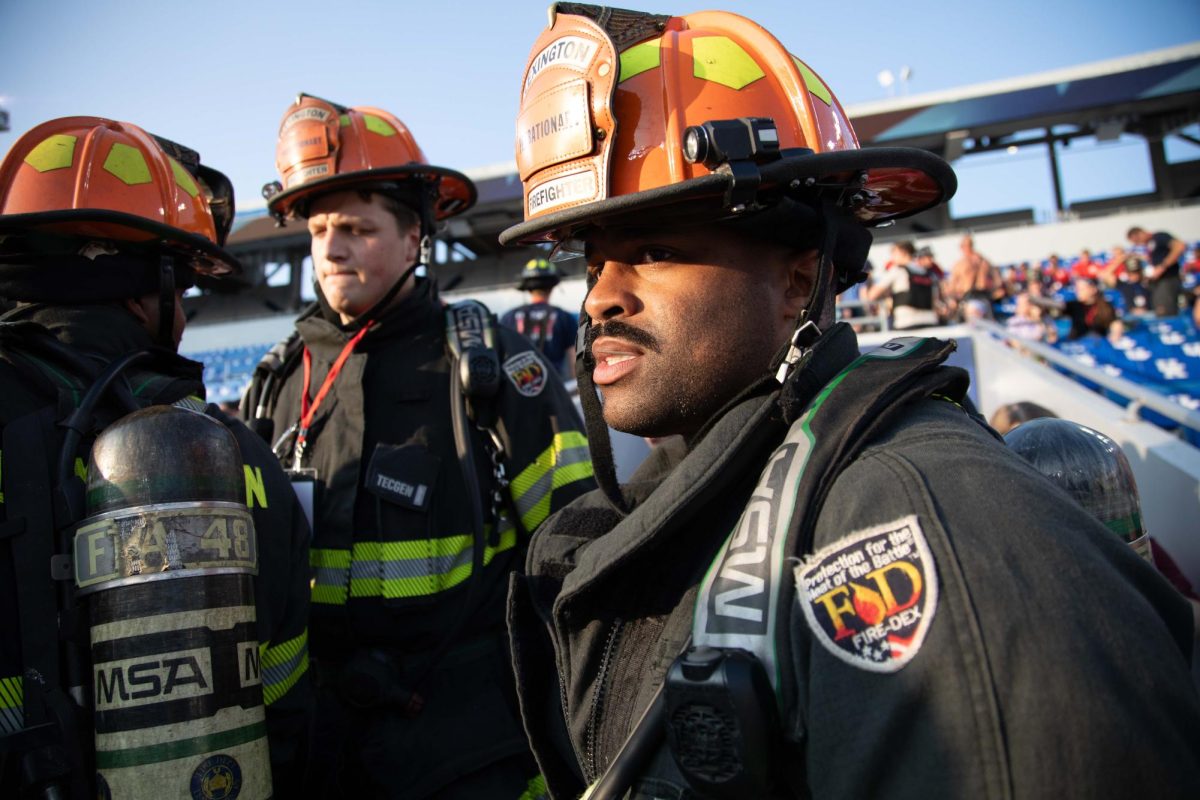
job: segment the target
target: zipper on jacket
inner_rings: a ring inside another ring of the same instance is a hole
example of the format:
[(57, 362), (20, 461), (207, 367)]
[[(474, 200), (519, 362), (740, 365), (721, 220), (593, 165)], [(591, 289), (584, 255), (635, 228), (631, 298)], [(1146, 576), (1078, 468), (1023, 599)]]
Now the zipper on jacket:
[(593, 696), (588, 722), (585, 746), (589, 784), (597, 780), (600, 774), (596, 741), (600, 724), (600, 715), (603, 710), (603, 702), (609, 680), (610, 668), (623, 623), (620, 618), (615, 618), (606, 641), (598, 673), (596, 690)]

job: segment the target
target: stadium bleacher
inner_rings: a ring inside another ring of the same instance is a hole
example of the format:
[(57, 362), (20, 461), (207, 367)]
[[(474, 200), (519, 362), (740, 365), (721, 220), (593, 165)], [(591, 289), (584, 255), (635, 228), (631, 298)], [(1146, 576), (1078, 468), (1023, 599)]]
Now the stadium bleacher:
[(237, 402), (252, 377), (254, 368), (274, 343), (272, 342), (188, 353), (188, 357), (204, 364), (204, 381), (207, 391), (207, 399), (214, 403)]

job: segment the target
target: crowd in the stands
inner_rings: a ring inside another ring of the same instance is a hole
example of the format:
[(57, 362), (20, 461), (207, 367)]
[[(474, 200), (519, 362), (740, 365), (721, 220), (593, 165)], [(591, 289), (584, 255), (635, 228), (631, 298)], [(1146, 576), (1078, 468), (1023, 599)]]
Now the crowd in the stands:
[(901, 241), (892, 245), (887, 263), (873, 271), (871, 278), (848, 294), (841, 314), (861, 329), (882, 315), (889, 315), (892, 329), (903, 330), (982, 318), (1002, 321), (1016, 338), (1041, 341), (1074, 340), (1092, 334), (1118, 340), (1133, 327), (1154, 317), (1192, 316), (1194, 326), (1200, 329), (1200, 241), (1191, 245), (1169, 233), (1134, 227), (1127, 232), (1127, 242), (1097, 253), (1086, 248), (1073, 258), (1050, 254), (1044, 259), (996, 266), (977, 250), (969, 234), (960, 241), (960, 258), (947, 269), (936, 263), (929, 248), (917, 248), (913, 242)]

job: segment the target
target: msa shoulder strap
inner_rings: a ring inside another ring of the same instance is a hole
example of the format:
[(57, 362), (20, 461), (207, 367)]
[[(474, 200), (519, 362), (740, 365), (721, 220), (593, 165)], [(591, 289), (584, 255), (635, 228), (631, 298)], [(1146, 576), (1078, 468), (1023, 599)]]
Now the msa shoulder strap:
[(284, 378), (302, 352), (303, 344), (298, 331), (294, 330), (286, 339), (275, 344), (263, 357), (255, 368), (254, 376), (249, 389), (239, 402), (239, 414), (249, 421), (249, 427), (270, 445), (274, 443), (274, 424), (271, 418)]
[[(968, 380), (962, 370), (938, 368), (956, 345), (935, 339), (908, 337), (896, 339), (856, 359), (818, 394), (770, 457), (735, 528), (700, 585), (693, 622), (692, 646), (670, 670), (665, 688), (668, 724), (667, 735), (675, 760), (694, 789), (714, 797), (762, 795), (765, 782), (780, 778), (778, 766), (769, 763), (770, 741), (782, 739), (775, 730), (765, 737), (763, 707), (773, 707), (775, 719), (793, 719), (797, 690), (786, 667), (790, 652), (789, 623), (794, 591), (789, 561), (793, 555), (810, 553), (818, 512), (835, 480), (873, 437), (905, 414), (910, 403), (937, 393), (958, 400), (964, 397)], [(746, 733), (723, 738), (729, 752), (698, 757), (704, 747), (712, 748), (711, 731), (691, 723), (687, 708), (704, 703), (717, 709), (721, 724)], [(759, 675), (745, 663), (748, 655), (759, 665)], [(738, 741), (759, 743), (753, 750), (737, 746)], [(765, 697), (773, 689), (775, 703)]]
[(494, 401), (500, 387), (500, 358), (497, 348), (497, 332), (495, 316), (482, 304), (472, 299), (449, 305), (445, 310), (447, 347), (451, 356), (451, 370), (457, 372), (462, 396), (466, 400), (468, 417), (476, 424), (488, 430), (494, 427), (496, 420)]

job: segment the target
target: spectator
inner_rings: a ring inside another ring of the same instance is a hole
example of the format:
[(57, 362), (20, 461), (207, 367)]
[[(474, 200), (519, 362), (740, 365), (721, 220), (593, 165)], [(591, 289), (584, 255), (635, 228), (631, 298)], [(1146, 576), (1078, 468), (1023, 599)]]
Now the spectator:
[(947, 294), (965, 320), (964, 302), (971, 300), (981, 300), (986, 306), (986, 317), (992, 319), (991, 302), (1003, 296), (1003, 287), (997, 270), (989, 261), (975, 250), (972, 237), (966, 234), (960, 242), (961, 257), (952, 268)]
[(1074, 282), (1076, 298), (1066, 301), (1052, 298), (1041, 298), (1029, 296), (1032, 303), (1065, 315), (1071, 319), (1071, 327), (1067, 338), (1071, 340), (1078, 339), (1090, 333), (1107, 335), (1110, 327), (1117, 318), (1115, 309), (1102, 295), (1095, 280), (1080, 278)]
[(1029, 262), (1027, 261), (1021, 263), (1013, 268), (1011, 281), (1012, 285), (1011, 294), (1014, 297), (1021, 292), (1026, 290), (1031, 280), (1034, 280), (1034, 273)]
[(1116, 289), (1122, 298), (1126, 315), (1134, 314), (1138, 315), (1149, 314), (1151, 310), (1151, 294), (1149, 289), (1145, 286), (1141, 260), (1134, 256), (1129, 256), (1124, 266), (1126, 279), (1116, 285)]
[(988, 423), (1002, 436), (1030, 420), (1048, 417), (1057, 417), (1052, 411), (1038, 404), (1028, 401), (1019, 401), (1002, 406), (996, 410)]
[(916, 249), (911, 241), (900, 241), (891, 247), (892, 268), (886, 271), (880, 281), (867, 291), (866, 298), (870, 301), (879, 301), (891, 296), (892, 302), (893, 327), (898, 330), (937, 326), (940, 322), (937, 310), (941, 304), (938, 282), (931, 273), (914, 262)]
[(1124, 247), (1117, 245), (1112, 248), (1112, 253), (1104, 267), (1099, 274), (1100, 281), (1104, 282), (1105, 287), (1113, 288), (1126, 277), (1126, 262), (1129, 258), (1129, 254)]
[(1162, 231), (1152, 234), (1142, 228), (1134, 226), (1127, 233), (1127, 239), (1135, 245), (1145, 247), (1150, 268), (1146, 276), (1150, 287), (1154, 312), (1159, 317), (1173, 316), (1179, 312), (1180, 298), (1183, 293), (1180, 272), (1180, 260), (1186, 250), (1186, 244), (1169, 233)]
[(1031, 301), (1030, 295), (1024, 291), (1016, 296), (1016, 312), (1006, 322), (1007, 333), (1017, 338), (1028, 341), (1041, 341), (1046, 338), (1046, 327), (1042, 308)]
[(1090, 250), (1085, 248), (1081, 251), (1079, 259), (1072, 266), (1070, 272), (1072, 278), (1089, 278), (1094, 279), (1098, 277), (1102, 266), (1097, 262), (1093, 260)]
[(945, 280), (945, 274), (941, 267), (935, 261), (931, 248), (927, 246), (917, 250), (915, 255), (917, 264), (924, 269), (934, 275), (939, 282)]
[(1052, 254), (1048, 257), (1045, 273), (1050, 283), (1051, 291), (1056, 291), (1066, 286), (1070, 281), (1070, 272), (1062, 263), (1057, 254)]

